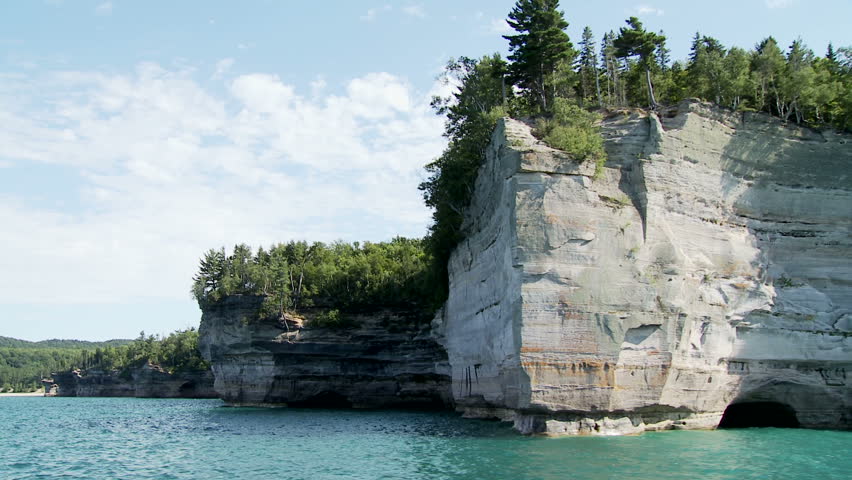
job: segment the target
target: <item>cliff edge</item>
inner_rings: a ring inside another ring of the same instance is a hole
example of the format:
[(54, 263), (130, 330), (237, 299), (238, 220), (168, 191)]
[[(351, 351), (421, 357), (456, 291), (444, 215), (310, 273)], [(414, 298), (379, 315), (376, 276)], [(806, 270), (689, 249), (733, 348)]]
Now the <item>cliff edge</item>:
[(852, 386), (847, 379), (852, 359), (852, 136), (786, 126), (766, 115), (725, 113), (696, 101), (686, 101), (676, 109), (658, 114), (626, 111), (610, 115), (602, 124), (609, 160), (601, 178), (593, 179), (594, 167), (537, 142), (527, 125), (509, 118), (499, 121), (463, 225), (468, 234), (450, 259), (450, 296), (439, 319), (452, 373), (452, 393), (458, 408), (468, 416), (510, 419), (521, 432), (556, 434), (620, 434), (670, 428), (714, 428), (730, 406), (762, 405), (764, 411), (791, 415), (800, 426), (816, 428), (852, 428)]

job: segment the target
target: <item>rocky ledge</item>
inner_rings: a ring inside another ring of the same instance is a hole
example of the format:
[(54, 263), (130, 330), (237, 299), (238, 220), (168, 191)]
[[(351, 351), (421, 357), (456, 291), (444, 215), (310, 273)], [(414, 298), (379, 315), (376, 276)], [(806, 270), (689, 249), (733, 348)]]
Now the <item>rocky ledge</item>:
[(390, 311), (348, 315), (350, 326), (343, 328), (311, 328), (312, 312), (306, 312), (305, 319), (288, 316), (260, 318), (258, 314), (264, 297), (236, 295), (204, 306), (199, 341), (202, 356), (211, 364), (215, 379), (215, 389), (228, 404), (235, 406), (347, 407), (362, 408), (411, 407), (445, 408), (452, 404), (449, 371), (446, 353), (431, 335), (429, 327), (412, 319), (406, 312)]
[(600, 179), (589, 162), (579, 162), (536, 141), (526, 124), (507, 119), (498, 123), (464, 223), (470, 236), (455, 250), (450, 263), (450, 297), (439, 320), (452, 371), (452, 392), (459, 409), (469, 416), (509, 419), (521, 432), (555, 434), (620, 434), (670, 428), (714, 428), (723, 421), (734, 426), (742, 416), (759, 416), (812, 428), (852, 428), (852, 383), (847, 377), (852, 359), (852, 136), (787, 126), (765, 115), (726, 113), (695, 101), (688, 101), (671, 111), (656, 113), (626, 111), (613, 114), (602, 123), (609, 160)]
[(115, 371), (109, 372), (93, 369), (84, 371), (76, 370), (52, 374), (52, 379), (43, 381), (46, 396), (76, 397), (129, 397), (152, 398), (216, 398), (217, 394), (213, 389), (213, 375), (209, 370), (172, 373), (167, 372), (155, 365), (147, 364), (141, 367), (132, 369), (124, 374)]

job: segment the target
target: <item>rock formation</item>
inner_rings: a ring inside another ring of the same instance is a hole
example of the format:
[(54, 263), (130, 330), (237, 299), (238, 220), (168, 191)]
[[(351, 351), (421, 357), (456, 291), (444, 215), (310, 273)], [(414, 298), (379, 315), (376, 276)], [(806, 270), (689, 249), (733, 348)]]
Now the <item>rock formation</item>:
[(593, 179), (594, 167), (538, 143), (526, 125), (508, 118), (498, 123), (464, 223), (469, 234), (450, 258), (450, 296), (438, 320), (452, 371), (452, 391), (457, 407), (469, 416), (510, 419), (521, 432), (556, 434), (617, 434), (669, 428), (711, 428), (717, 426), (729, 404), (777, 404), (794, 411), (799, 425), (816, 428), (852, 428), (852, 337), (852, 136), (787, 126), (765, 115), (726, 113), (691, 100), (660, 116), (636, 111), (613, 114), (602, 123), (609, 160), (601, 178)]
[(43, 380), (46, 396), (77, 397), (129, 397), (152, 398), (216, 398), (217, 394), (213, 389), (213, 376), (209, 370), (176, 373), (172, 374), (150, 364), (133, 369), (123, 375), (118, 372), (108, 372), (92, 369), (84, 371), (76, 370), (54, 373), (51, 380)]
[(199, 344), (204, 358), (211, 363), (215, 379), (215, 389), (229, 405), (380, 408), (385, 407), (445, 407), (451, 403), (449, 369), (444, 351), (430, 335), (429, 328), (409, 318), (402, 312), (388, 311), (350, 316), (352, 328), (316, 328), (295, 318), (260, 318), (258, 314), (263, 296), (229, 296), (203, 307)]

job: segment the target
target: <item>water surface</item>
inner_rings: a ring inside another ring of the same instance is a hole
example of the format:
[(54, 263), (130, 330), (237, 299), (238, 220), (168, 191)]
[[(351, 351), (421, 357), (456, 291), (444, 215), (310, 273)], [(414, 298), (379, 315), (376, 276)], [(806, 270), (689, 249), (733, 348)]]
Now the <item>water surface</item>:
[(456, 414), (427, 412), (224, 408), (218, 400), (189, 400), (9, 397), (0, 399), (0, 479), (275, 479), (630, 479), (848, 479), (852, 470), (852, 432), (768, 429), (660, 432), (628, 437), (584, 437), (553, 439), (519, 436), (505, 423), (461, 419)]

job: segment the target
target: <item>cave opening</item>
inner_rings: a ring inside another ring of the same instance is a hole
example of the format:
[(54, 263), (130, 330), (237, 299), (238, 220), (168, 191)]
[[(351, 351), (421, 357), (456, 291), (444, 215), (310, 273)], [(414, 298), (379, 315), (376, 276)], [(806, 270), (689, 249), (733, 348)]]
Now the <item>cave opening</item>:
[(800, 426), (794, 409), (788, 405), (776, 402), (746, 402), (731, 404), (726, 408), (718, 428), (731, 428), (770, 427), (783, 428), (796, 428)]
[(185, 395), (193, 391), (196, 387), (195, 382), (191, 381), (188, 381), (184, 383), (179, 387), (179, 394), (184, 395)]

